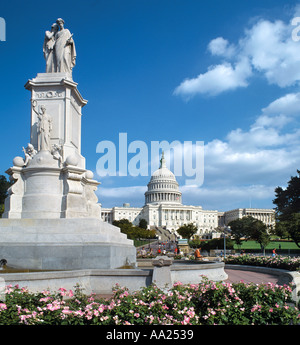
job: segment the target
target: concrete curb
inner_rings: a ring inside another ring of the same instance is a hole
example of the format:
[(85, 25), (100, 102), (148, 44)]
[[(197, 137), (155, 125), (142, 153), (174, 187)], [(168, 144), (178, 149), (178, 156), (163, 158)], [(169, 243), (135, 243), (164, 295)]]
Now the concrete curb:
[(225, 268), (232, 269), (247, 271), (252, 271), (260, 273), (265, 273), (274, 275), (279, 276), (287, 272), (292, 272), (287, 270), (281, 269), (273, 268), (258, 266), (244, 265), (226, 264), (225, 263)]

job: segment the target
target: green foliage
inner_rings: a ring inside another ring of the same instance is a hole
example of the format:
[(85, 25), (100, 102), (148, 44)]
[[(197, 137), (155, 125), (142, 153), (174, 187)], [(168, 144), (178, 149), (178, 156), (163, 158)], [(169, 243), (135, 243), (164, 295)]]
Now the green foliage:
[(140, 219), (139, 223), (139, 227), (143, 229), (147, 229), (147, 225), (148, 225), (147, 221), (144, 219)]
[(300, 258), (298, 257), (281, 256), (277, 255), (275, 257), (265, 256), (250, 255), (230, 255), (225, 258), (225, 263), (232, 264), (244, 265), (257, 266), (267, 267), (287, 270), (292, 271), (300, 270)]
[(248, 238), (248, 234), (249, 224), (252, 220), (252, 217), (242, 217), (244, 218), (234, 220), (229, 223), (229, 225), (231, 229), (231, 235), (236, 242), (237, 245), (241, 245), (241, 238), (247, 239)]
[(279, 216), (279, 220), (276, 224), (276, 229), (275, 227), (276, 234), (284, 238), (285, 237), (291, 238), (300, 249), (300, 213), (293, 213), (289, 215), (285, 215), (280, 221), (280, 217)]
[(113, 225), (114, 225), (120, 228), (122, 233), (126, 234), (129, 239), (139, 239), (141, 238), (146, 239), (150, 239), (155, 238), (156, 234), (155, 230), (148, 230), (139, 227), (133, 226), (133, 224), (126, 219), (122, 219), (118, 221), (113, 221)]
[(268, 232), (265, 224), (261, 221), (249, 216), (239, 219), (237, 219), (229, 223), (229, 225), (231, 228), (231, 235), (238, 245), (241, 245), (241, 238), (250, 239), (254, 240), (260, 244), (262, 251), (267, 246), (270, 241), (270, 236)]
[(130, 294), (126, 287), (115, 286), (112, 298), (108, 299), (96, 299), (95, 295), (85, 296), (79, 286), (75, 286), (75, 292), (61, 288), (57, 294), (46, 291), (31, 293), (23, 288), (9, 286), (6, 291), (5, 300), (0, 305), (0, 325), (14, 325), (18, 324), (37, 325), (142, 325), (172, 325), (241, 325), (265, 325), (270, 324), (279, 325), (299, 324), (299, 311), (291, 302), (291, 286), (280, 286), (272, 284), (246, 284), (242, 282), (234, 284), (222, 282), (212, 282), (204, 278), (202, 282), (198, 284), (184, 285), (178, 282), (169, 291), (164, 291), (153, 285)]
[(7, 198), (7, 193), (8, 189), (11, 185), (12, 183), (8, 181), (4, 175), (0, 175), (0, 217), (1, 217), (4, 211), (4, 203), (6, 196)]
[[(224, 247), (224, 239), (222, 238), (217, 238), (203, 242), (200, 243), (200, 246), (201, 250), (204, 250), (209, 252), (212, 249), (223, 249)], [(226, 249), (233, 249), (234, 245), (234, 243), (230, 238), (226, 238)]]
[(2, 213), (3, 214), (5, 209), (4, 204), (0, 204), (0, 218), (2, 217)]
[(180, 227), (177, 231), (177, 233), (181, 236), (186, 239), (190, 239), (193, 235), (197, 233), (198, 229), (194, 224), (190, 223), (191, 224), (186, 224)]
[(291, 177), (291, 178), (288, 182), (287, 188), (277, 187), (275, 190), (275, 194), (276, 198), (272, 201), (276, 206), (275, 210), (276, 212), (276, 223), (275, 232), (278, 236), (285, 237), (290, 237), (297, 245), (300, 249), (300, 171), (297, 169), (298, 176)]
[(202, 243), (203, 243), (205, 242), (198, 239), (192, 239), (194, 240), (190, 240), (189, 243), (190, 248), (197, 248), (201, 247)]
[(8, 181), (4, 175), (0, 175), (0, 204), (4, 204), (4, 201), (7, 196), (7, 191), (9, 187), (10, 187), (12, 183)]
[(297, 169), (298, 176), (291, 177), (291, 178), (288, 182), (287, 188), (283, 189), (282, 187), (277, 187), (275, 190), (275, 194), (276, 198), (272, 201), (276, 206), (275, 210), (277, 215), (282, 219), (291, 214), (296, 213), (300, 213), (300, 171)]

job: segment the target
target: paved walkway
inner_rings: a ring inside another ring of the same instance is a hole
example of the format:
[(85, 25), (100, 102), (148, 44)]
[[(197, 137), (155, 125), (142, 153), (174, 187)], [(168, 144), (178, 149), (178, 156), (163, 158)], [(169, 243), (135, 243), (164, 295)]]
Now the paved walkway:
[[(227, 272), (228, 278), (225, 282), (233, 283), (240, 282), (242, 279), (245, 283), (249, 283), (252, 282), (255, 284), (266, 283), (270, 282), (276, 284), (278, 280), (278, 276), (264, 273), (260, 273), (256, 272), (239, 270), (231, 269), (225, 269), (226, 274)], [(97, 297), (109, 298), (113, 295), (109, 294), (98, 294)]]
[(227, 282), (232, 283), (238, 282), (242, 280), (246, 283), (254, 282), (255, 284), (266, 283), (270, 282), (276, 284), (278, 280), (278, 276), (264, 273), (260, 273), (256, 272), (239, 270), (231, 269), (225, 269), (226, 274), (227, 273), (228, 277)]

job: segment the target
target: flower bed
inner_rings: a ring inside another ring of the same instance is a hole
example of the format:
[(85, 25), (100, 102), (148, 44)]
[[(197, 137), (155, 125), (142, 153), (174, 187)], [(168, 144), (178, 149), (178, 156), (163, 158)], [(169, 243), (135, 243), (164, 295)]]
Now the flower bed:
[(265, 256), (260, 256), (250, 255), (230, 255), (226, 257), (225, 262), (227, 264), (249, 265), (254, 266), (260, 266), (274, 268), (283, 269), (287, 270), (292, 271), (300, 270), (300, 257), (296, 257), (282, 256), (276, 255), (275, 257)]
[(82, 293), (81, 289), (77, 286), (74, 291), (67, 291), (61, 288), (57, 294), (46, 291), (38, 293), (29, 293), (26, 288), (7, 286), (4, 301), (0, 302), (0, 325), (19, 324), (48, 324), (53, 325), (70, 324), (75, 325), (79, 324), (86, 325), (94, 324), (101, 325), (121, 325), (125, 324), (140, 325), (170, 324), (181, 325), (197, 325), (218, 324), (222, 325), (245, 324), (255, 325), (268, 324), (299, 324), (300, 320), (299, 310), (291, 304), (291, 288), (287, 286), (280, 286), (272, 284), (246, 284), (242, 282), (233, 284), (222, 282), (211, 282), (206, 279), (199, 284), (183, 285), (177, 282), (167, 293), (152, 285), (134, 293), (129, 293), (125, 287), (116, 286), (112, 298), (106, 300), (102, 299), (96, 299), (94, 295), (86, 296)]

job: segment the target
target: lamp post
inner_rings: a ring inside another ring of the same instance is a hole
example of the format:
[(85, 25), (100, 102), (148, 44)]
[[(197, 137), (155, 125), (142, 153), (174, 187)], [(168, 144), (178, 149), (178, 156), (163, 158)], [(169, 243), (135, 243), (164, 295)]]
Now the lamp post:
[(228, 226), (224, 228), (224, 261), (226, 257), (226, 230), (228, 233), (232, 230), (230, 230), (230, 226)]
[(224, 229), (224, 261), (226, 257), (226, 240), (225, 227)]

